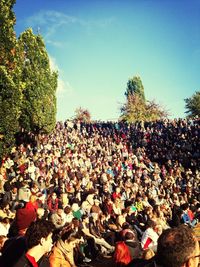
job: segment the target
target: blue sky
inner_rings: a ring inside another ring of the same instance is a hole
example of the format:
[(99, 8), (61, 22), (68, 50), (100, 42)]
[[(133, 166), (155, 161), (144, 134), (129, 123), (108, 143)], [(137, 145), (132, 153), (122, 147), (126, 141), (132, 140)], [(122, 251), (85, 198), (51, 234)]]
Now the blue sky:
[(98, 0), (33, 0), (17, 0), (14, 9), (16, 16), (16, 30), (17, 36), (26, 29), (31, 27), (35, 33), (39, 32), (43, 36), (50, 59), (52, 67), (59, 71), (59, 84), (57, 94), (57, 120), (64, 120), (73, 116), (76, 108), (81, 107), (89, 109), (93, 119), (109, 120), (118, 118), (120, 114), (120, 106), (125, 100), (124, 94), (128, 79), (136, 75), (140, 76), (144, 86), (146, 98), (150, 101), (154, 99), (170, 111), (171, 117), (176, 118), (185, 116), (185, 105), (184, 98), (190, 97), (195, 91), (199, 91), (200, 83), (200, 0)]

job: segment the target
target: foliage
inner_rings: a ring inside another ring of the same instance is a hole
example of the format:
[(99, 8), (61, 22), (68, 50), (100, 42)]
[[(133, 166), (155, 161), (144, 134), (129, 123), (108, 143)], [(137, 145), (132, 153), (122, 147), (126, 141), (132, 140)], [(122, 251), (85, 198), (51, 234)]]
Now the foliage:
[(57, 73), (50, 70), (49, 60), (42, 37), (39, 35), (34, 35), (31, 30), (28, 30), (23, 33), (18, 40), (14, 31), (14, 26), (16, 21), (13, 9), (16, 0), (1, 0), (0, 3), (0, 159), (10, 151), (15, 144), (15, 137), (22, 127), (27, 131), (38, 133), (43, 132), (48, 133), (53, 130), (56, 122), (56, 96), (55, 96), (57, 85)]
[(144, 101), (136, 94), (131, 94), (127, 96), (127, 100), (126, 102), (121, 108), (122, 116), (121, 114), (120, 120), (127, 121), (127, 122), (144, 121), (145, 119), (145, 110), (146, 110)]
[(185, 99), (185, 104), (186, 102), (185, 108), (187, 109), (186, 112), (187, 114), (188, 112), (188, 117), (193, 117), (198, 116), (199, 118), (200, 114), (200, 91), (195, 92), (192, 96), (192, 97)]
[(154, 121), (163, 119), (168, 117), (169, 115), (167, 110), (166, 110), (161, 106), (157, 103), (156, 104), (155, 100), (151, 100), (153, 101), (147, 101), (146, 106), (146, 116), (145, 121)]
[(22, 80), (25, 85), (25, 88), (23, 92), (22, 111), (20, 119), (20, 124), (26, 131), (30, 131), (36, 133), (50, 133), (54, 129), (56, 121), (56, 99), (57, 77), (57, 73), (51, 71), (49, 61), (48, 55), (46, 51), (45, 45), (41, 36), (39, 35), (34, 35), (31, 29), (28, 29), (20, 35), (19, 40), (19, 45), (23, 47), (24, 55), (24, 63), (22, 69)]
[(15, 2), (14, 0), (1, 0), (0, 3), (0, 69), (0, 136), (1, 134), (0, 143), (0, 158), (10, 151), (14, 145), (15, 141), (15, 135), (19, 130), (19, 126), (18, 119), (20, 115), (20, 109), (22, 94), (23, 85), (20, 78), (21, 76), (21, 63), (22, 61), (20, 48), (17, 44), (17, 39), (14, 30), (15, 20), (15, 16), (12, 10)]
[(8, 74), (6, 69), (4, 66), (0, 66), (0, 87), (1, 91), (0, 96), (0, 132), (2, 135), (2, 137), (0, 141), (0, 150), (1, 158), (4, 154), (8, 153), (15, 143), (15, 135), (17, 132), (19, 128), (18, 120), (15, 118), (18, 118), (20, 114), (19, 108), (15, 100), (19, 100), (19, 92), (20, 91), (16, 90), (16, 85), (13, 81), (12, 77)]
[(141, 79), (139, 76), (134, 76), (133, 78), (128, 80), (127, 84), (126, 93), (125, 91), (125, 96), (128, 98), (129, 95), (138, 95), (141, 99), (142, 100), (145, 102), (145, 98), (144, 89)]
[(90, 112), (86, 109), (80, 107), (76, 109), (75, 112), (75, 117), (74, 119), (81, 122), (90, 122), (91, 120), (91, 116)]
[(130, 123), (132, 122), (141, 121), (153, 121), (161, 119), (166, 118), (168, 115), (167, 111), (154, 101), (148, 101), (145, 99), (144, 88), (141, 81), (140, 77), (133, 77), (133, 79), (129, 80), (127, 84), (127, 88), (125, 94), (127, 98), (125, 103), (121, 108), (121, 113), (120, 120), (126, 121)]
[(13, 6), (15, 2), (14, 0), (1, 0), (0, 3), (0, 65), (7, 67), (7, 69), (13, 69), (14, 62), (15, 58), (15, 46), (17, 41), (16, 38), (14, 31), (15, 19), (16, 21), (15, 16), (12, 10)]

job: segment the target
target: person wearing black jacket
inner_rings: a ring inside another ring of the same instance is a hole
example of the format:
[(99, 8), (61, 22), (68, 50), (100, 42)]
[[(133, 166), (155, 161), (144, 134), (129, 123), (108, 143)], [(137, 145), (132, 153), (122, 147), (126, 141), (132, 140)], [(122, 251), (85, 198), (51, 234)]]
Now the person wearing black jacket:
[(8, 240), (9, 241), (2, 252), (2, 255), (0, 261), (0, 267), (31, 267), (35, 266), (42, 267), (49, 267), (49, 262), (45, 255), (45, 254), (51, 250), (52, 246), (52, 233), (54, 229), (52, 222), (44, 220), (38, 220), (31, 223), (26, 232), (24, 236), (16, 237), (12, 239)]
[[(45, 266), (45, 267), (49, 265), (48, 260), (44, 259), (43, 261), (42, 257), (47, 253), (50, 252), (53, 244), (52, 237), (54, 227), (52, 222), (41, 219), (31, 223), (31, 224), (27, 230), (25, 236), (26, 240), (27, 250), (17, 262), (13, 267), (20, 267), (31, 266), (29, 267), (36, 266), (41, 267)], [(41, 264), (41, 260), (42, 258), (42, 262)]]

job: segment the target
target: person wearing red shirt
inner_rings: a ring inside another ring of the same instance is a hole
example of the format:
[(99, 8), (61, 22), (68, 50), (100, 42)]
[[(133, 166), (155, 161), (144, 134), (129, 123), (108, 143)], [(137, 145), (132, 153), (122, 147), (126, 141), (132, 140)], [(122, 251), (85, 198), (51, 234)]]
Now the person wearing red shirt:
[(46, 253), (50, 252), (53, 244), (52, 238), (52, 234), (54, 227), (52, 223), (52, 222), (45, 220), (38, 220), (36, 221), (31, 223), (25, 235), (27, 247), (27, 252), (21, 256), (21, 257), (13, 267), (20, 267), (24, 266), (31, 267), (41, 267), (50, 266), (47, 258), (43, 257)]

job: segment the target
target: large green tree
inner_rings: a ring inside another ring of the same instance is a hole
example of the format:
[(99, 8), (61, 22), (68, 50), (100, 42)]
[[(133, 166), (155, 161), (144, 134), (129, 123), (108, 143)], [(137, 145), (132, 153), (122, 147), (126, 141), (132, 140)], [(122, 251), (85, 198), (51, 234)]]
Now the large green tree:
[(14, 27), (16, 19), (13, 11), (13, 7), (15, 3), (15, 0), (1, 0), (0, 3), (0, 159), (11, 150), (15, 143), (15, 135), (19, 130), (19, 125), (18, 120), (20, 115), (20, 111), (22, 94), (23, 84), (20, 79), (21, 75), (21, 71), (22, 55), (20, 52), (20, 48), (17, 43), (17, 39), (14, 31)]
[(22, 70), (22, 80), (25, 84), (25, 88), (23, 92), (22, 109), (20, 120), (20, 124), (26, 131), (30, 131), (34, 133), (50, 133), (55, 126), (56, 120), (56, 99), (57, 77), (57, 72), (51, 71), (50, 67), (49, 58), (45, 46), (44, 42), (40, 34), (36, 34), (38, 35), (33, 34), (32, 30), (28, 29), (20, 35), (19, 40), (19, 45), (23, 48), (24, 54), (24, 64)]
[(195, 92), (190, 98), (185, 99), (185, 104), (186, 102), (185, 109), (186, 107), (186, 112), (188, 115), (188, 117), (193, 117), (198, 116), (199, 118), (200, 114), (200, 91)]

